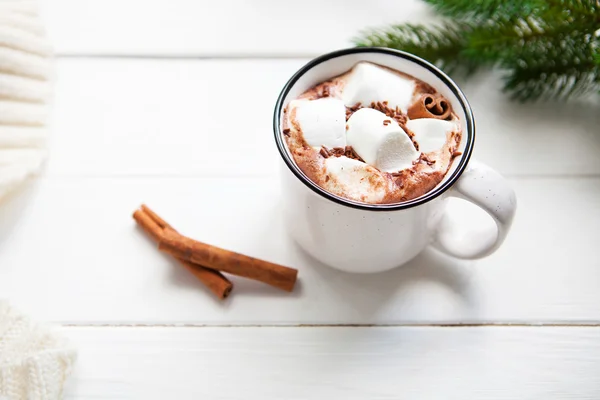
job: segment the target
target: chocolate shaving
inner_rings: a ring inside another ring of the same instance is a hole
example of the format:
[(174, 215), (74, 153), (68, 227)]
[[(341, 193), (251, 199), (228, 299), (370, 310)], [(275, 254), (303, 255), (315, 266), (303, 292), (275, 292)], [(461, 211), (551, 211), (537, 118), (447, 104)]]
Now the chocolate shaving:
[(407, 127), (404, 122), (403, 124), (400, 124), (403, 129), (407, 134), (413, 141), (414, 143), (414, 136), (415, 136), (413, 132), (407, 128)]
[(325, 157), (323, 158), (328, 158), (331, 154), (328, 149), (324, 146), (322, 146), (319, 152), (321, 156)]
[(383, 123), (384, 126), (386, 126), (390, 124), (391, 122), (391, 120), (384, 120)]
[(452, 157), (456, 157), (461, 155), (464, 154), (460, 151), (453, 151), (452, 153)]
[(354, 105), (349, 107), (346, 107), (346, 121), (348, 121), (348, 120), (352, 114), (362, 108), (362, 106), (360, 102), (359, 102)]
[(363, 162), (365, 162), (355, 151), (352, 146), (346, 146), (345, 148), (344, 155), (349, 158), (357, 160)]
[(334, 156), (338, 157), (343, 156), (363, 162), (365, 162), (356, 152), (352, 147), (353, 146), (346, 146), (344, 147), (336, 147), (330, 150), (328, 150), (330, 156)]
[(372, 102), (370, 107), (383, 113), (388, 117), (396, 121), (400, 126), (404, 125), (407, 121), (407, 116), (401, 112), (400, 108), (396, 105), (395, 109), (388, 107), (389, 101), (385, 101), (381, 102)]
[[(393, 120), (394, 118), (398, 123), (400, 125), (404, 127), (403, 125), (406, 124), (407, 120), (407, 116), (403, 114), (397, 114), (393, 116)], [(407, 130), (405, 129), (404, 129), (405, 131)]]
[(286, 129), (283, 129), (283, 134), (287, 136), (290, 136), (290, 131), (292, 131), (288, 128), (284, 128)]
[(449, 102), (442, 96), (427, 93), (422, 95), (408, 110), (407, 114), (410, 119), (431, 118), (446, 120), (450, 118), (452, 113), (452, 108)]
[(353, 111), (356, 111), (361, 108), (362, 108), (362, 104), (361, 102), (357, 102), (356, 104), (349, 108)]
[(345, 155), (345, 148), (341, 147), (336, 147), (332, 149), (331, 148), (330, 155), (331, 155), (339, 157), (340, 156)]

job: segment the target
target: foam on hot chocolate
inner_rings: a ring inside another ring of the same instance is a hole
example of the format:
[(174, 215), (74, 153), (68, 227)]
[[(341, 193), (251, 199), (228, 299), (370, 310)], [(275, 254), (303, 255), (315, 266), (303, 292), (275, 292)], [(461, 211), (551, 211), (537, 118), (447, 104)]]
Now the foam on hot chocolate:
[(370, 63), (360, 62), (349, 71), (313, 87), (287, 105), (283, 122), (283, 130), (288, 147), (296, 163), (309, 178), (324, 189), (339, 196), (371, 204), (395, 203), (413, 199), (430, 191), (442, 180), (456, 155), (461, 138), (460, 126), (454, 113), (447, 118), (436, 114), (434, 108), (427, 112), (428, 118), (408, 119), (407, 110), (426, 96), (440, 97), (431, 86), (411, 76)]

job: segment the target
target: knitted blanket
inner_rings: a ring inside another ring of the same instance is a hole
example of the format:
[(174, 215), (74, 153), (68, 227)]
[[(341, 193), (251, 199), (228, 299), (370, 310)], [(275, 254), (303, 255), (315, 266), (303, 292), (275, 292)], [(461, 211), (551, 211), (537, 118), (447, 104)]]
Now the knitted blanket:
[[(52, 73), (52, 53), (39, 17), (36, 2), (21, 0), (0, 0), (0, 199), (15, 188), (23, 181), (39, 170), (46, 155), (45, 147), (51, 87), (50, 80)], [(0, 301), (0, 400), (54, 400), (62, 397), (63, 385), (75, 360), (75, 353), (60, 336), (52, 333), (46, 328), (33, 323), (10, 307), (7, 303)]]
[(52, 51), (44, 31), (35, 2), (22, 0), (0, 0), (0, 199), (34, 173), (38, 172), (46, 155), (45, 147), (51, 89), (52, 63)]
[(53, 400), (62, 398), (63, 383), (69, 374), (76, 357), (75, 351), (70, 348), (65, 340), (44, 327), (33, 323), (12, 308), (6, 302), (0, 302), (0, 399), (13, 400)]

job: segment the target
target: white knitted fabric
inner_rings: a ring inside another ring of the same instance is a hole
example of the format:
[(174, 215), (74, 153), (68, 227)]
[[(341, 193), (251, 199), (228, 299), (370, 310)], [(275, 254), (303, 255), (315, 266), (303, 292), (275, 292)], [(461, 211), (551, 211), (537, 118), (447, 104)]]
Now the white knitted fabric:
[(5, 302), (0, 301), (0, 399), (13, 400), (53, 400), (62, 398), (63, 385), (70, 372), (76, 357), (75, 351), (70, 348), (65, 339), (53, 333), (47, 328), (33, 323), (13, 309)]
[(23, 0), (0, 0), (0, 199), (30, 176), (39, 171), (46, 155), (45, 148), (51, 88), (50, 79), (52, 75), (52, 51), (47, 39), (39, 16), (36, 2)]

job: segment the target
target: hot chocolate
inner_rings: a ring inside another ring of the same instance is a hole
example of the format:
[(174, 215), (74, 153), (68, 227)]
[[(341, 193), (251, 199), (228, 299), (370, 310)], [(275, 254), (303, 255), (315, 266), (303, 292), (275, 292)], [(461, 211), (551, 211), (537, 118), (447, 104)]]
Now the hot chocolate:
[(359, 62), (348, 72), (312, 87), (286, 106), (282, 123), (286, 143), (297, 165), (311, 180), (324, 189), (336, 195), (357, 201), (374, 204), (398, 203), (416, 198), (432, 190), (445, 176), (458, 152), (461, 136), (460, 124), (448, 101), (428, 84), (404, 73), (367, 62)]

